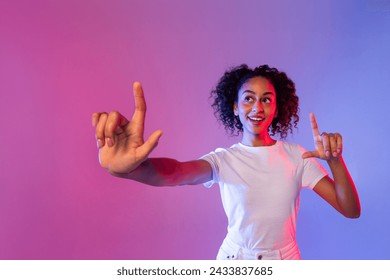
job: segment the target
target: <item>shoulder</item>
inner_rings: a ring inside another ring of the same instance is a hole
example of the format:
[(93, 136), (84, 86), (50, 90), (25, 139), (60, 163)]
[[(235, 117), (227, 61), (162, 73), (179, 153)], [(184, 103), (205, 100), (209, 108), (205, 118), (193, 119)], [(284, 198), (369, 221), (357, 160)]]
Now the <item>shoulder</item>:
[(237, 153), (242, 152), (242, 147), (238, 144), (233, 144), (233, 145), (227, 148), (225, 148), (221, 147), (217, 148), (212, 152), (210, 153), (222, 155), (225, 154)]
[(236, 157), (242, 153), (241, 148), (238, 144), (235, 144), (230, 147), (226, 148), (218, 148), (205, 155), (200, 158), (201, 159), (211, 162), (217, 163), (219, 162), (223, 162)]
[(307, 150), (299, 144), (286, 142), (280, 141), (280, 150), (291, 159), (300, 164), (305, 164), (309, 161), (313, 161), (315, 159), (303, 159), (302, 156)]
[(284, 150), (292, 152), (301, 154), (306, 151), (301, 145), (294, 143), (287, 142), (283, 141), (278, 141), (279, 144)]

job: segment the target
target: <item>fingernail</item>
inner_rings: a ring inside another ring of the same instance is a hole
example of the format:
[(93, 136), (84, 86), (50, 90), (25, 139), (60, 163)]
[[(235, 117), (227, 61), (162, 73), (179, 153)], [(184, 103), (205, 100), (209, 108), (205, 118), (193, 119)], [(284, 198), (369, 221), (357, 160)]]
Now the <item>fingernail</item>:
[(330, 156), (330, 151), (326, 151), (325, 154), (328, 159)]
[(106, 138), (106, 142), (109, 147), (112, 147), (113, 146), (113, 142), (111, 138)]
[(100, 139), (98, 139), (97, 142), (97, 148), (99, 149), (103, 147), (103, 141)]
[(337, 152), (333, 152), (333, 157), (337, 157), (338, 153)]

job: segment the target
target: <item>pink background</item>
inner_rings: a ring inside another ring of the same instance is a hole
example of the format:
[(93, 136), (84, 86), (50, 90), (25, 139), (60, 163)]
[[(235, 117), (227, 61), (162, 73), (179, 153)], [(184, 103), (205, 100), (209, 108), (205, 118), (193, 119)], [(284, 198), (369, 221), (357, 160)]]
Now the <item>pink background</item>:
[(342, 132), (345, 144), (344, 155), (358, 188), (362, 204), (362, 217), (357, 220), (346, 220), (312, 192), (303, 190), (298, 225), (298, 239), (304, 259), (390, 259), (389, 220), (389, 123), (387, 115), (390, 102), (390, 5), (387, 1), (339, 0), (317, 1), (208, 0), (102, 1), (14, 1), (0, 0), (0, 108), (1, 120), (0, 137), (0, 259), (214, 259), (226, 230), (226, 220), (220, 200), (218, 186), (208, 190), (199, 185), (159, 189), (109, 176), (98, 164), (93, 129), (89, 123), (92, 112), (118, 110), (130, 117), (134, 108), (131, 90), (132, 81), (138, 80), (143, 83), (148, 105), (146, 135), (157, 129), (163, 129), (164, 135), (152, 156), (167, 156), (182, 160), (195, 159), (219, 146), (226, 147), (239, 140), (228, 136), (215, 120), (208, 97), (211, 89), (226, 68), (244, 63), (254, 66), (267, 63), (287, 72), (296, 83), (301, 102), (301, 120), (299, 129), (289, 141), (296, 142), (309, 149), (313, 147), (308, 115), (311, 110), (316, 113), (321, 130)]

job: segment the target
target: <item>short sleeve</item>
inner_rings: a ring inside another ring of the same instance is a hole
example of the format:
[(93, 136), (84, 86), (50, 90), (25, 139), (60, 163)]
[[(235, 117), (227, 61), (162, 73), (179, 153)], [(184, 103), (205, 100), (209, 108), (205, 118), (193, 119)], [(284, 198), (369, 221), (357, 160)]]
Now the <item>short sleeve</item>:
[(306, 152), (306, 149), (305, 149), (299, 145), (297, 145), (297, 146), (299, 150), (299, 156), (301, 160), (303, 160), (302, 182), (302, 187), (313, 189), (320, 180), (324, 177), (328, 175), (328, 173), (320, 163), (314, 158), (310, 158), (302, 159), (302, 154)]
[(218, 183), (218, 169), (219, 171), (218, 164), (218, 157), (216, 153), (214, 152), (210, 152), (210, 153), (203, 156), (199, 159), (207, 161), (211, 166), (212, 168), (213, 176), (212, 180), (209, 181), (202, 184), (207, 188), (211, 188), (213, 184)]
[(307, 158), (309, 159), (304, 159), (304, 166), (302, 180), (302, 186), (308, 188), (313, 189), (320, 180), (324, 177), (328, 175), (327, 171), (322, 167), (316, 159), (312, 158)]

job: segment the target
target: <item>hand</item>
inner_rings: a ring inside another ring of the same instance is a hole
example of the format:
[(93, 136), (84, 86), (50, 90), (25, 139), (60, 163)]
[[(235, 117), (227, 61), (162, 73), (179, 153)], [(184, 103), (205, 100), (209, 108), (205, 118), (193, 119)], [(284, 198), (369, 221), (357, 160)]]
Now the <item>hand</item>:
[(312, 130), (314, 142), (316, 149), (315, 151), (311, 151), (305, 152), (302, 156), (303, 159), (307, 158), (314, 157), (325, 160), (330, 160), (337, 159), (341, 156), (342, 152), (342, 136), (338, 133), (319, 133), (318, 125), (315, 118), (314, 113), (310, 113), (310, 119)]
[(157, 129), (145, 142), (143, 137), (144, 131), (144, 126), (146, 107), (142, 86), (138, 81), (133, 84), (135, 104), (135, 110), (131, 122), (118, 112), (112, 112), (108, 114), (104, 112), (94, 113), (92, 116), (92, 124), (96, 129), (96, 138), (99, 151), (99, 159), (101, 166), (111, 173), (118, 173), (122, 174), (131, 172), (133, 170), (146, 160), (151, 151), (156, 147), (159, 139), (163, 132)]

